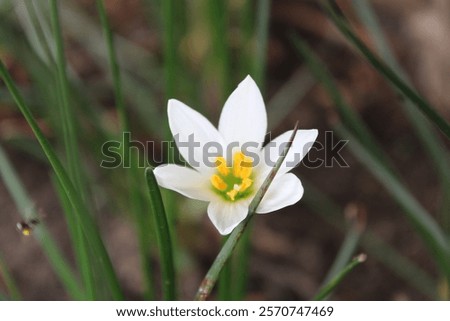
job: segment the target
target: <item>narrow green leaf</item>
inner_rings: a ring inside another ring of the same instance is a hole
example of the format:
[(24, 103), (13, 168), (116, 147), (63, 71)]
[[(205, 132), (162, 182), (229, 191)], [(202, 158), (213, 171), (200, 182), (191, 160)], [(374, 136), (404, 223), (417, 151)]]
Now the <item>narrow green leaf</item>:
[(4, 260), (1, 254), (0, 255), (0, 276), (4, 281), (9, 295), (12, 300), (21, 300), (21, 295), (15, 281), (13, 277), (10, 273)]
[(86, 236), (91, 242), (91, 244), (97, 256), (97, 260), (103, 264), (105, 268), (105, 276), (109, 282), (111, 290), (111, 294), (114, 299), (122, 299), (123, 297), (119, 284), (112, 265), (101, 238), (97, 227), (93, 219), (90, 215), (84, 203), (69, 177), (67, 173), (50, 144), (42, 132), (28, 107), (25, 103), (23, 98), (17, 89), (3, 62), (0, 59), (0, 74), (14, 99), (21, 112), (27, 121), (44, 151), (57, 177), (64, 189), (73, 207)]
[(246, 219), (237, 226), (230, 235), (217, 256), (200, 285), (196, 295), (195, 300), (203, 301), (208, 297), (216, 282), (220, 272), (232, 254), (239, 240), (242, 236), (245, 230), (261, 201), (282, 164), (291, 146), (298, 129), (298, 121), (288, 142), (284, 148), (275, 165), (265, 179), (259, 190), (258, 190), (249, 206), (249, 210)]
[[(377, 260), (389, 269), (400, 278), (431, 299), (435, 299), (436, 295), (435, 286), (436, 282), (423, 270), (412, 261), (387, 244), (375, 234), (367, 229), (361, 237), (360, 243), (364, 250), (373, 258)], [(347, 230), (343, 217), (343, 210), (327, 196), (319, 191), (305, 179), (301, 179), (305, 189), (305, 194), (302, 199), (306, 206), (323, 218), (327, 222), (345, 233)]]
[(254, 62), (254, 78), (260, 89), (264, 91), (267, 52), (268, 36), (271, 0), (261, 0), (257, 2), (256, 15), (256, 44)]
[(359, 226), (357, 226), (358, 223), (354, 222), (350, 228), (349, 228), (345, 238), (332, 265), (329, 270), (322, 284), (326, 284), (332, 280), (346, 265), (354, 255), (358, 245), (361, 238), (362, 231)]
[[(257, 2), (255, 22), (255, 38), (256, 44), (252, 59), (253, 61), (253, 77), (262, 92), (264, 92), (266, 67), (267, 63), (267, 49), (269, 29), (271, 0), (262, 0)], [(241, 243), (236, 252), (236, 256), (238, 260), (238, 269), (233, 274), (238, 276), (237, 279), (234, 291), (234, 299), (241, 299), (245, 294), (248, 282), (247, 277), (248, 273), (251, 236), (251, 229), (247, 228), (244, 232)]]
[(110, 70), (112, 77), (113, 82), (116, 106), (120, 121), (121, 127), (123, 131), (129, 131), (129, 122), (124, 102), (124, 99), (122, 90), (121, 75), (116, 53), (114, 39), (110, 26), (104, 4), (104, 0), (96, 0), (97, 10), (99, 14), (102, 27), (106, 42), (107, 49), (108, 53), (108, 57), (110, 65)]
[[(402, 104), (406, 113), (415, 129), (416, 134), (422, 143), (422, 145), (434, 163), (443, 187), (443, 204), (441, 210), (442, 222), (446, 231), (450, 234), (450, 158), (446, 149), (442, 144), (440, 138), (433, 130), (420, 112), (414, 106), (412, 100), (405, 100)], [(380, 24), (370, 3), (366, 0), (353, 0), (352, 2), (356, 12), (374, 40), (377, 49), (384, 61), (408, 84), (412, 87), (410, 80), (393, 53), (381, 28)]]
[(161, 266), (163, 290), (163, 296), (165, 300), (176, 300), (176, 289), (175, 272), (171, 236), (167, 218), (162, 199), (160, 190), (152, 169), (148, 167), (145, 172), (151, 204), (151, 216), (154, 217), (155, 225), (155, 230), (158, 241), (161, 262)]
[(273, 129), (280, 125), (298, 105), (299, 103), (313, 87), (316, 83), (316, 81), (306, 68), (299, 68), (291, 77), (272, 97), (268, 102), (267, 107), (269, 129)]
[[(172, 0), (166, 0), (160, 2), (162, 14), (162, 23), (161, 28), (163, 39), (163, 56), (165, 101), (175, 97), (177, 86), (178, 71), (181, 70), (181, 64), (179, 60), (178, 49), (180, 26), (183, 18), (179, 16), (181, 6), (182, 9), (182, 3)], [(178, 255), (177, 236), (174, 230), (176, 219), (178, 213), (175, 198), (177, 197), (171, 192), (165, 192), (163, 194), (166, 206), (166, 215), (167, 213), (172, 239), (172, 244), (174, 252)], [(174, 142), (168, 121), (167, 120), (164, 132), (164, 139), (169, 142)], [(175, 158), (175, 152), (173, 148), (167, 148), (167, 161), (174, 164)]]
[(228, 19), (229, 15), (228, 12), (227, 1), (221, 0), (216, 0), (214, 1), (207, 1), (209, 20), (209, 27), (211, 30), (212, 51), (211, 56), (214, 61), (214, 65), (218, 68), (214, 71), (216, 75), (220, 80), (221, 96), (225, 98), (229, 95), (231, 87), (231, 75), (230, 71), (231, 67), (230, 51), (228, 31)]
[[(377, 169), (383, 173), (383, 178), (376, 175), (382, 183), (386, 185), (386, 180), (388, 176), (390, 181), (395, 182), (395, 185), (389, 185), (388, 189), (399, 204), (406, 210), (405, 213), (419, 232), (434, 254), (440, 266), (444, 271), (448, 263), (442, 253), (449, 253), (444, 250), (448, 246), (440, 228), (431, 217), (409, 193), (403, 186), (398, 179), (390, 164), (389, 160), (373, 138), (370, 133), (364, 126), (362, 122), (346, 103), (331, 78), (325, 70), (315, 58), (305, 43), (301, 41), (297, 38), (293, 37), (293, 41), (311, 66), (312, 70), (317, 72), (318, 78), (323, 83), (336, 105), (341, 111), (340, 113), (344, 123), (350, 130), (352, 137), (358, 137), (358, 140), (354, 139), (354, 143), (360, 140), (362, 152), (369, 157), (371, 161), (377, 164)], [(376, 171), (374, 167), (368, 165), (368, 169), (373, 172)], [(344, 134), (343, 138), (348, 138)]]
[(315, 301), (319, 301), (323, 300), (337, 288), (341, 284), (345, 277), (359, 265), (364, 262), (365, 262), (367, 258), (365, 254), (361, 254), (356, 257), (342, 270), (328, 283), (325, 285), (313, 299)]
[[(74, 114), (71, 107), (69, 83), (67, 78), (66, 69), (66, 60), (64, 51), (64, 47), (59, 17), (57, 0), (50, 0), (51, 18), (54, 36), (56, 51), (56, 64), (60, 104), (61, 119), (65, 150), (69, 176), (82, 199), (87, 200), (85, 193), (86, 189), (83, 183), (82, 176), (82, 172), (80, 167), (82, 163), (80, 158), (76, 132), (76, 127)], [(73, 210), (69, 209), (65, 213), (68, 218), (69, 224), (73, 224), (73, 244), (88, 298), (91, 300), (96, 299), (95, 290), (93, 265), (88, 254), (88, 243), (82, 231), (79, 217), (75, 216)]]
[(8, 301), (10, 300), (5, 294), (0, 291), (0, 301)]
[(291, 40), (297, 50), (305, 60), (306, 63), (314, 75), (322, 84), (335, 104), (339, 115), (343, 122), (371, 151), (379, 159), (390, 168), (392, 168), (392, 166), (385, 155), (383, 149), (379, 146), (367, 127), (360, 117), (345, 101), (333, 79), (323, 63), (318, 58), (306, 43), (296, 35), (291, 34)]
[[(145, 291), (144, 297), (149, 300), (154, 298), (154, 293), (152, 278), (151, 279), (152, 271), (150, 252), (151, 240), (148, 232), (149, 228), (146, 218), (146, 209), (147, 205), (142, 196), (139, 176), (141, 175), (134, 161), (134, 157), (129, 156), (135, 150), (129, 147), (129, 140), (124, 140), (123, 153), (123, 164), (131, 164), (129, 171), (126, 172), (129, 186), (129, 191), (130, 207), (134, 215), (138, 237), (140, 254), (141, 266), (145, 283), (144, 285)], [(97, 8), (100, 18), (106, 42), (112, 77), (117, 111), (119, 117), (122, 133), (126, 132), (130, 133), (131, 131), (123, 94), (121, 75), (115, 47), (114, 39), (108, 19), (103, 0), (96, 0)]]
[(68, 229), (73, 246), (75, 250), (74, 252), (76, 260), (82, 276), (83, 282), (85, 288), (86, 296), (84, 299), (94, 300), (98, 295), (95, 286), (94, 268), (89, 256), (89, 250), (82, 230), (77, 220), (72, 206), (66, 195), (64, 190), (59, 181), (53, 175), (52, 178), (54, 188), (56, 191), (60, 201), (60, 204), (65, 214)]
[[(229, 9), (226, 1), (222, 0), (217, 0), (215, 1), (207, 1), (206, 5), (209, 23), (209, 28), (211, 33), (210, 37), (211, 41), (211, 54), (209, 55), (214, 67), (214, 78), (219, 78), (219, 87), (221, 100), (225, 101), (226, 97), (230, 94), (231, 88), (231, 60), (230, 53), (229, 36), (228, 32), (229, 28)], [(231, 285), (232, 269), (231, 262), (227, 262), (219, 275), (218, 298), (223, 301), (232, 299)], [(223, 242), (226, 242), (227, 237), (223, 238)]]
[[(41, 223), (33, 234), (40, 244), (45, 254), (48, 258), (53, 268), (72, 299), (79, 300), (83, 298), (83, 292), (79, 285), (79, 282), (67, 262), (57, 245), (45, 227), (45, 221)], [(0, 175), (14, 201), (16, 206), (24, 220), (38, 216), (33, 203), (24, 188), (16, 172), (0, 144)]]
[(378, 180), (391, 194), (392, 196), (402, 208), (406, 216), (412, 224), (430, 250), (443, 273), (450, 277), (450, 247), (448, 239), (434, 219), (418, 202), (401, 183), (396, 177), (392, 176), (390, 172), (360, 144), (356, 138), (342, 125), (337, 125), (333, 128), (342, 138), (349, 139), (349, 146), (354, 155), (361, 161)]
[(395, 87), (403, 94), (433, 123), (450, 139), (450, 124), (438, 113), (434, 107), (430, 104), (410, 86), (391, 68), (383, 61), (376, 56), (352, 30), (346, 21), (334, 8), (329, 2), (329, 0), (321, 0), (321, 4), (335, 25), (342, 33), (359, 51), (375, 69), (379, 72)]

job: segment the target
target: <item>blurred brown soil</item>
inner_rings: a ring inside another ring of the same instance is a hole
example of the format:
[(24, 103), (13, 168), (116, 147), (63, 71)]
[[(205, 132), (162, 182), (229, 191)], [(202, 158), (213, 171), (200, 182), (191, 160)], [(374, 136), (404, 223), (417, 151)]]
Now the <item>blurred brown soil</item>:
[[(348, 101), (359, 113), (392, 159), (403, 180), (424, 207), (434, 213), (438, 208), (440, 191), (436, 174), (401, 110), (399, 99), (376, 72), (352, 50), (325, 18), (313, 1), (299, 1), (273, 0), (268, 59), (268, 92), (270, 96), (284, 83), (301, 64), (287, 38), (287, 32), (293, 29), (301, 34), (317, 51), (335, 76)], [(307, 300), (313, 296), (334, 259), (344, 236), (316, 214), (312, 212), (301, 202), (274, 214), (256, 216), (254, 221), (250, 270), (249, 299), (278, 300)], [(448, 31), (449, 27), (450, 3), (444, 0), (423, 1), (417, 0), (388, 1), (378, 0), (374, 2), (382, 24), (397, 55), (412, 77), (415, 86), (445, 114), (449, 116), (449, 96), (446, 92), (450, 76)], [(306, 178), (343, 207), (351, 203), (362, 204), (367, 213), (367, 227), (381, 238), (434, 276), (436, 271), (429, 254), (401, 211), (378, 182), (351, 155), (346, 147), (343, 155), (350, 168), (327, 168), (309, 169), (301, 166), (294, 171), (301, 178)], [(14, 228), (20, 217), (2, 182), (0, 182), (0, 249), (25, 298), (31, 300), (68, 299), (35, 240), (21, 236)], [(427, 298), (399, 278), (369, 255), (368, 261), (357, 269), (338, 289), (335, 298), (342, 300), (418, 300)], [(41, 212), (45, 214), (45, 221), (65, 253), (70, 253), (70, 244), (62, 213), (49, 179), (48, 168), (26, 154), (8, 148), (9, 155)], [(137, 247), (132, 226), (127, 219), (102, 213), (99, 218), (105, 240), (128, 298), (140, 300), (141, 280)], [(221, 241), (204, 214), (201, 227), (181, 222), (179, 240), (191, 257), (185, 264), (181, 285), (182, 298), (190, 300), (203, 274), (217, 252)], [(330, 130), (329, 120), (333, 118), (334, 108), (321, 88), (315, 87), (284, 122), (274, 130), (276, 134), (288, 129), (299, 119), (303, 128), (318, 128), (320, 132), (319, 140), (323, 143), (324, 131)], [(125, 9), (114, 1), (108, 1), (108, 9), (112, 17), (114, 27), (120, 34), (143, 40), (146, 34), (132, 33), (146, 21), (139, 14), (140, 1), (128, 1)], [(1, 126), (14, 119), (15, 127), (26, 128), (26, 124), (15, 114), (0, 114)], [(363, 39), (369, 40), (369, 36), (357, 22), (354, 14), (349, 14)], [(344, 9), (350, 7), (346, 1), (340, 1)], [(92, 1), (82, 1), (91, 10)]]

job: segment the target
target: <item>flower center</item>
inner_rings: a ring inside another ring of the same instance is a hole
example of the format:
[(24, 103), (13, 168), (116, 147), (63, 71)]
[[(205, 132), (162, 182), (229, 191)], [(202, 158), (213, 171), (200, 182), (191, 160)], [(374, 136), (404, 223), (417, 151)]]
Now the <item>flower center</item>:
[(252, 191), (252, 186), (253, 182), (252, 175), (253, 162), (252, 159), (241, 152), (234, 153), (232, 167), (227, 167), (226, 160), (222, 157), (217, 157), (216, 162), (216, 173), (209, 178), (214, 191), (228, 201), (235, 201), (246, 197), (250, 195)]

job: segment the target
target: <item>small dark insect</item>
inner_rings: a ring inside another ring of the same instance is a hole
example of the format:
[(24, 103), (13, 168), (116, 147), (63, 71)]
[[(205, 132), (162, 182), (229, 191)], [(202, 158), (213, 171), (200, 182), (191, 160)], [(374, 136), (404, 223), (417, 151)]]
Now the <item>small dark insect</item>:
[(40, 223), (39, 219), (35, 218), (32, 218), (32, 219), (25, 221), (18, 222), (16, 225), (17, 230), (25, 236), (29, 236), (32, 234), (34, 227)]

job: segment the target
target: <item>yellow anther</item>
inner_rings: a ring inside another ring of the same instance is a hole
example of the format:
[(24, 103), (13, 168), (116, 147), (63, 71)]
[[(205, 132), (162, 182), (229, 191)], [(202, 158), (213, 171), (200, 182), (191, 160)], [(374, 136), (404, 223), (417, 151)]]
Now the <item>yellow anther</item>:
[(238, 152), (234, 154), (233, 159), (233, 174), (235, 177), (242, 178), (242, 179), (250, 177), (250, 176), (252, 172), (252, 160), (250, 157), (246, 156), (241, 152)]
[(238, 194), (238, 190), (234, 189), (230, 190), (230, 191), (226, 193), (231, 200), (232, 201), (234, 201), (237, 194)]
[(216, 175), (212, 175), (210, 179), (211, 183), (213, 186), (215, 188), (220, 191), (224, 191), (226, 190), (228, 186), (227, 185), (220, 176)]
[(254, 181), (251, 179), (252, 173), (253, 160), (242, 152), (238, 152), (233, 155), (233, 162), (232, 167), (228, 167), (225, 158), (221, 156), (216, 158), (216, 173), (210, 177), (210, 181), (215, 191), (229, 201), (233, 202), (248, 196), (251, 187)]
[(225, 158), (220, 156), (221, 157), (217, 157), (216, 162), (216, 166), (217, 170), (222, 176), (226, 176), (229, 174), (230, 170), (227, 166)]
[(242, 192), (249, 188), (252, 185), (253, 181), (249, 178), (244, 178), (242, 181), (242, 182), (239, 188), (239, 192)]

